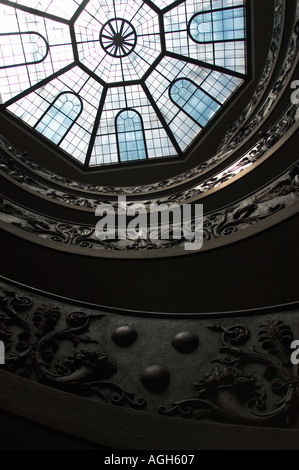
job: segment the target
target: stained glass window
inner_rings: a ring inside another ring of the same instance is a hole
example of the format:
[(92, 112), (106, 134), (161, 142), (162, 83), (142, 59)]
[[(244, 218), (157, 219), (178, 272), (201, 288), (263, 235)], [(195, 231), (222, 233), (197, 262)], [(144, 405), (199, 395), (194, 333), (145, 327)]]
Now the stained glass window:
[(218, 10), (207, 13), (198, 13), (191, 19), (189, 27), (189, 34), (193, 40), (200, 43), (232, 41), (237, 40), (244, 40), (244, 16), (242, 8), (232, 8), (228, 9)]
[(141, 116), (135, 110), (126, 110), (120, 112), (116, 119), (116, 125), (119, 157), (121, 162), (133, 160), (145, 159), (147, 156), (145, 142), (143, 125)]
[(82, 110), (82, 103), (79, 97), (72, 93), (66, 92), (60, 94), (54, 101), (40, 119), (35, 126), (35, 129), (54, 143), (59, 145), (74, 123), (76, 121)]
[(170, 92), (170, 96), (174, 103), (181, 108), (188, 115), (202, 127), (204, 127), (207, 123), (219, 109), (220, 103), (206, 93), (197, 86), (190, 79), (179, 79), (171, 85)]
[(181, 157), (200, 136), (206, 127), (247, 78), (246, 0), (129, 0), (0, 0), (0, 101), (2, 109), (20, 119), (42, 137), (61, 149), (85, 168), (122, 162), (163, 158)]
[(1, 68), (13, 67), (32, 64), (41, 62), (45, 59), (49, 49), (46, 41), (39, 33), (33, 33), (27, 32), (25, 33), (8, 33), (0, 34), (1, 50)]

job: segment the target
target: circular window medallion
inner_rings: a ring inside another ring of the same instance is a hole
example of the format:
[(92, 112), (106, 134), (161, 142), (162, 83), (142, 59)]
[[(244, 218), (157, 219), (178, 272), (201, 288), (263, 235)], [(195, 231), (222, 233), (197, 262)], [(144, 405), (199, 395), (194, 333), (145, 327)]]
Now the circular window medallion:
[(133, 26), (127, 20), (119, 18), (115, 18), (108, 21), (103, 27), (100, 34), (100, 39), (101, 45), (105, 52), (111, 56), (119, 58), (124, 57), (130, 54), (134, 49), (136, 45), (137, 37), (136, 32)]

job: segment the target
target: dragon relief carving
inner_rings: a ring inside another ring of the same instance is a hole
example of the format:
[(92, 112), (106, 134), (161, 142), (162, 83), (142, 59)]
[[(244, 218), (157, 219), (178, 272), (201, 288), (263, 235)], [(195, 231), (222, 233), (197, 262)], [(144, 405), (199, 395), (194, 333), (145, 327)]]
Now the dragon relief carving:
[(194, 378), (193, 387), (194, 393), (192, 397), (182, 401), (174, 401), (167, 405), (160, 407), (160, 413), (169, 416), (178, 416), (187, 418), (216, 420), (223, 423), (296, 428), (299, 426), (299, 366), (295, 366), (290, 362), (291, 354), (290, 346), (294, 338), (291, 328), (282, 322), (268, 318), (260, 325), (257, 342), (251, 348), (247, 346), (250, 339), (250, 333), (246, 327), (239, 325), (226, 329), (220, 326), (210, 326), (210, 330), (216, 333), (222, 333), (222, 346), (220, 350), (220, 357), (213, 361), (215, 365), (205, 376)]
[[(256, 332), (241, 324), (229, 326), (215, 325), (207, 327), (220, 344), (219, 351), (210, 368), (208, 363), (196, 374), (192, 384), (193, 394), (186, 399), (172, 402), (159, 408), (159, 414), (184, 418), (212, 420), (224, 423), (258, 426), (284, 427), (297, 428), (299, 424), (299, 367), (291, 363), (291, 344), (295, 337), (290, 327), (282, 321), (269, 317), (261, 322)], [(31, 299), (6, 288), (0, 288), (0, 340), (5, 343), (7, 355), (4, 368), (10, 372), (53, 388), (86, 397), (97, 397), (107, 403), (115, 405), (125, 405), (141, 410), (147, 406), (146, 399), (138, 397), (135, 393), (126, 391), (111, 379), (117, 372), (117, 363), (99, 349), (97, 341), (90, 337), (90, 325), (103, 319), (104, 315), (79, 311), (63, 313), (60, 306)]]
[[(97, 349), (98, 342), (92, 339), (88, 334), (91, 323), (102, 319), (105, 315), (97, 314), (87, 314), (79, 311), (69, 313), (64, 318), (59, 307), (52, 304), (44, 304), (36, 308), (30, 298), (20, 296), (15, 292), (8, 290), (0, 289), (0, 339), (4, 342), (7, 354), (4, 368), (10, 372), (58, 389), (85, 396), (99, 397), (105, 402), (118, 405), (126, 404), (134, 408), (141, 409), (146, 406), (146, 400), (136, 397), (134, 393), (125, 391), (122, 387), (109, 379), (117, 373), (117, 363)], [(60, 358), (59, 351), (69, 349), (72, 344), (72, 351)], [(91, 351), (90, 345), (95, 346)]]

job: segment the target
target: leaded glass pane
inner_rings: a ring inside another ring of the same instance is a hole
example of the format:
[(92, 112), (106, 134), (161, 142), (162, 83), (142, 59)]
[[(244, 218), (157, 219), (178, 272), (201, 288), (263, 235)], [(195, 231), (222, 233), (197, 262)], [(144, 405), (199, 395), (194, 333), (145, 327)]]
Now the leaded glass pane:
[(205, 127), (227, 101), (246, 80), (247, 67), (246, 20), (246, 0), (159, 0), (155, 1), (131, 0), (19, 0), (7, 2), (0, 0), (0, 102), (6, 110), (24, 122), (83, 165), (92, 166), (120, 163), (118, 161), (147, 160), (182, 156), (203, 131)]
[(55, 144), (59, 144), (74, 123), (81, 112), (82, 108), (81, 100), (74, 93), (62, 93), (57, 97), (53, 103), (42, 117), (35, 127), (35, 129)]
[(147, 158), (144, 136), (143, 127), (141, 118), (137, 112), (133, 110), (125, 110), (119, 114), (116, 120), (117, 135), (118, 141), (119, 157), (121, 162), (132, 160), (138, 160)]

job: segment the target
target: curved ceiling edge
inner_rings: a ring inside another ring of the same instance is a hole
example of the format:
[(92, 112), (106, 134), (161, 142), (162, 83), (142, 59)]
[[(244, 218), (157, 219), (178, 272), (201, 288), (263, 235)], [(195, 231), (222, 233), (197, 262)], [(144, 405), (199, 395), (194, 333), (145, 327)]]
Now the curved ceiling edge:
[(207, 179), (190, 189), (173, 194), (169, 197), (161, 198), (157, 201), (165, 203), (177, 202), (177, 203), (198, 201), (203, 197), (220, 190), (229, 184), (243, 177), (255, 169), (274, 154), (280, 148), (281, 148), (290, 137), (297, 132), (299, 125), (299, 110), (297, 105), (291, 104), (283, 115), (259, 140), (249, 151), (231, 165), (212, 177)]
[[(271, 96), (271, 100), (272, 104), (277, 102), (277, 92), (280, 92), (282, 83), (287, 77), (290, 72), (290, 50), (292, 51), (291, 57), (294, 59), (294, 47), (298, 47), (297, 40), (294, 44), (294, 35), (296, 32), (292, 36), (290, 49), (288, 54), (286, 62), (282, 68), (283, 72), (279, 82), (280, 86), (276, 84), (272, 90)], [(104, 190), (104, 194), (108, 195), (109, 194), (117, 195), (124, 192), (127, 194), (138, 194), (139, 190), (143, 191), (144, 187), (140, 188), (136, 187), (130, 187), (126, 188), (106, 188), (106, 193)], [(74, 187), (74, 185), (78, 187), (78, 189), (82, 189), (85, 191), (95, 189), (98, 193), (103, 191), (104, 188), (96, 187), (88, 185), (82, 185), (81, 187), (75, 183), (68, 180), (62, 178), (61, 182), (64, 186), (70, 185)], [(182, 177), (184, 178), (184, 182), (190, 179), (190, 174), (185, 173), (179, 177), (180, 182)], [(167, 182), (171, 184), (166, 185), (167, 189), (173, 186), (173, 184), (178, 185), (178, 181), (176, 178), (175, 183), (173, 181)], [(157, 183), (157, 187), (154, 191), (163, 189), (163, 183)], [(52, 179), (57, 183), (59, 183), (60, 178), (52, 174)], [(275, 99), (273, 99), (273, 89), (276, 91)], [(263, 109), (269, 111), (269, 106)], [(191, 179), (197, 177), (192, 174)], [(47, 172), (48, 179), (51, 173)], [(192, 173), (197, 170), (191, 170), (191, 174)], [(207, 171), (206, 167), (203, 172)], [(148, 191), (149, 187), (145, 190)], [(150, 188), (151, 191), (154, 188)], [(296, 56), (296, 50), (295, 53)]]
[[(23, 167), (25, 172), (28, 172), (32, 175), (36, 174), (39, 181), (44, 181), (44, 185), (48, 185), (56, 188), (63, 187), (63, 191), (64, 195), (66, 188), (70, 191), (85, 193), (85, 199), (88, 207), (90, 199), (88, 197), (90, 192), (86, 190), (89, 186), (79, 184), (74, 186), (72, 181), (69, 187), (70, 181), (61, 178), (48, 171), (41, 168), (30, 159), (26, 153), (22, 154), (17, 150), (4, 138), (0, 136), (0, 143), (4, 149), (10, 153), (16, 161), (20, 168)], [(251, 154), (256, 154), (258, 149), (260, 153), (255, 157), (254, 162), (260, 157), (262, 151), (268, 150), (275, 141), (270, 137), (278, 132), (282, 138), (287, 129), (283, 124), (286, 119), (290, 128), (292, 124), (298, 119), (297, 106), (290, 104), (281, 119), (266, 132), (256, 143), (256, 144), (233, 164), (229, 167), (218, 174), (218, 179), (222, 179), (222, 175), (233, 169), (237, 166), (240, 172), (240, 162), (248, 159)], [(127, 187), (122, 190), (117, 188), (114, 193), (114, 197), (125, 193), (127, 197), (139, 195), (138, 191), (131, 190), (126, 193)], [(111, 193), (102, 193), (101, 191), (96, 195), (107, 199)], [(209, 178), (200, 184), (203, 187), (209, 186)], [(76, 199), (71, 196), (67, 198), (70, 204)], [(171, 200), (177, 195), (170, 195), (169, 197), (163, 200)], [(188, 178), (186, 182), (191, 182), (195, 178)], [(202, 175), (207, 171), (213, 169), (211, 167), (202, 173)], [(298, 58), (293, 67), (297, 66)], [(193, 189), (184, 191), (186, 194)], [(212, 182), (215, 176), (210, 178)], [(60, 199), (57, 192), (57, 199)], [(176, 185), (166, 188), (176, 187)], [(80, 201), (78, 205), (82, 206)], [(37, 187), (42, 185), (36, 184)], [(160, 192), (163, 187), (159, 188)], [(265, 141), (267, 145), (263, 145)], [(16, 177), (19, 177), (17, 172)], [(293, 116), (293, 122), (291, 120)]]
[[(171, 195), (167, 197), (162, 197), (156, 200), (136, 201), (147, 206), (153, 203), (180, 203), (197, 201), (203, 197), (220, 190), (232, 182), (247, 174), (273, 155), (274, 152), (283, 145), (286, 140), (297, 130), (298, 126), (299, 115), (298, 106), (290, 103), (287, 109), (282, 116), (259, 140), (251, 149), (230, 166), (214, 176), (207, 179), (195, 187)], [(0, 153), (0, 171), (4, 177), (8, 177), (24, 187), (31, 192), (38, 194), (53, 201), (72, 206), (81, 210), (94, 210), (102, 200), (98, 197), (92, 200), (84, 195), (79, 195), (70, 192), (55, 190), (45, 181), (35, 177), (35, 173), (30, 170), (25, 171), (23, 166)], [(10, 154), (14, 154), (15, 150), (8, 145), (4, 138), (1, 143), (8, 149)], [(117, 201), (108, 201), (106, 197), (104, 201), (110, 203), (117, 210)]]
[(36, 288), (5, 277), (0, 274), (0, 288), (10, 291), (14, 288), (17, 292), (18, 297), (35, 296), (42, 298), (46, 301), (58, 302), (70, 306), (71, 309), (76, 308), (90, 309), (105, 314), (113, 314), (122, 317), (139, 317), (146, 318), (185, 319), (201, 319), (203, 320), (212, 318), (235, 318), (236, 316), (252, 318), (258, 316), (278, 313), (284, 311), (293, 311), (299, 309), (299, 299), (295, 302), (250, 309), (204, 312), (186, 313), (181, 313), (161, 312), (141, 310), (130, 310), (93, 303), (89, 303), (65, 297)]
[(231, 125), (223, 139), (218, 151), (221, 152), (227, 149), (232, 140), (236, 138), (236, 134), (240, 133), (240, 128), (248, 121), (261, 101), (265, 92), (266, 92), (267, 88), (270, 83), (278, 58), (284, 31), (284, 23), (286, 11), (286, 4), (281, 0), (275, 0), (273, 32), (271, 43), (269, 48), (269, 52), (263, 74), (255, 92), (251, 100), (239, 118)]
[[(97, 239), (94, 226), (84, 226), (50, 218), (29, 210), (4, 198), (0, 199), (0, 227), (4, 230), (35, 243), (41, 244), (60, 251), (71, 252), (86, 256), (94, 256), (114, 258), (160, 258), (174, 256), (183, 256), (197, 252), (198, 250), (185, 251), (188, 241), (183, 235), (178, 239), (170, 239), (166, 240), (158, 239), (151, 240), (148, 233), (146, 238), (119, 240), (101, 240)], [(248, 197), (223, 209), (204, 215), (203, 220), (203, 245), (199, 251), (213, 249), (230, 244), (258, 233), (298, 213), (299, 207), (299, 162), (297, 161), (289, 170), (265, 187)], [(172, 233), (177, 229), (182, 232), (181, 223), (178, 227), (172, 226)], [(190, 228), (194, 234), (195, 227), (193, 219)], [(165, 230), (160, 226), (161, 233)]]

